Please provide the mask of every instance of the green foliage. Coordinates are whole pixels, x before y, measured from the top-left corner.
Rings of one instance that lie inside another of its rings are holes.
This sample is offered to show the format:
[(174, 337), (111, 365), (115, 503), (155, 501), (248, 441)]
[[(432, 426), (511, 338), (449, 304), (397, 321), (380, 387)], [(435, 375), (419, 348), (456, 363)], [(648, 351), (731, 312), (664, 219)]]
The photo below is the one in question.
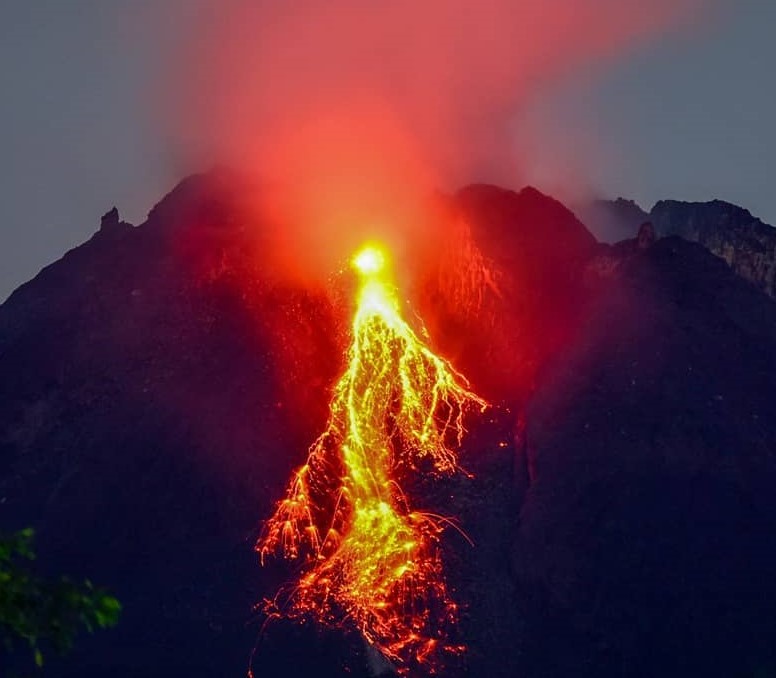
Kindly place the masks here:
[(12, 651), (15, 642), (21, 641), (29, 646), (35, 665), (42, 668), (44, 659), (41, 644), (50, 646), (61, 654), (71, 649), (75, 638), (81, 627), (92, 633), (97, 628), (113, 627), (118, 621), (121, 608), (119, 601), (102, 589), (94, 587), (91, 582), (76, 583), (65, 577), (50, 581), (34, 575), (29, 568), (35, 554), (33, 545), (34, 531), (28, 528), (7, 536), (0, 535), (0, 639), (8, 651)]

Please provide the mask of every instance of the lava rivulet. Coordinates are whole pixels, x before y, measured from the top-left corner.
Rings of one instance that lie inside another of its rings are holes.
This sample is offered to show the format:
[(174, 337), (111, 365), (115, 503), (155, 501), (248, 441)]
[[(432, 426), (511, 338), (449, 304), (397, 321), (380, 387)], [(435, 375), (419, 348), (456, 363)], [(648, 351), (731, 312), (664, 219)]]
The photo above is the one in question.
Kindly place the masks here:
[(285, 498), (279, 503), (256, 547), (262, 558), (275, 553), (304, 562), (302, 577), (284, 600), (267, 602), (269, 611), (293, 618), (307, 618), (329, 626), (352, 626), (390, 658), (405, 667), (416, 661), (433, 671), (438, 650), (459, 650), (446, 636), (446, 631), (455, 621), (458, 613), (445, 584), (440, 552), (440, 538), (444, 520), (412, 509), (398, 482), (409, 473), (450, 474), (458, 469), (457, 453), (464, 431), (464, 417), (470, 409), (484, 409), (487, 403), (470, 390), (467, 382), (447, 361), (433, 353), (402, 317), (398, 295), (388, 274), (386, 255), (378, 246), (367, 246), (351, 261), (360, 281), (346, 370), (335, 386), (326, 431), (311, 445), (307, 463), (295, 472)]

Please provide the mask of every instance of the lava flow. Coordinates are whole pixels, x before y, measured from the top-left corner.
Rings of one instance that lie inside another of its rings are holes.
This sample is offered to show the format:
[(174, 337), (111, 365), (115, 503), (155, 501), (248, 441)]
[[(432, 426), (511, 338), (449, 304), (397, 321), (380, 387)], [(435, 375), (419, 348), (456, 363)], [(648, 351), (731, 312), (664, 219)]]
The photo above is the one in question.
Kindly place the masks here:
[(269, 613), (297, 619), (310, 619), (328, 626), (357, 628), (367, 641), (405, 670), (417, 662), (433, 674), (440, 651), (461, 651), (446, 635), (457, 619), (457, 608), (447, 591), (440, 553), (440, 536), (446, 520), (412, 509), (398, 483), (405, 473), (449, 474), (458, 470), (457, 451), (464, 433), (464, 417), (471, 408), (484, 409), (488, 404), (469, 389), (468, 383), (447, 361), (433, 353), (401, 316), (398, 296), (387, 270), (386, 253), (379, 247), (369, 245), (351, 260), (360, 282), (346, 370), (335, 386), (327, 428), (311, 447), (307, 463), (295, 472), (285, 499), (279, 503), (256, 547), (263, 561), (268, 554), (279, 553), (290, 559), (303, 559), (305, 570), (291, 592), (265, 604)]

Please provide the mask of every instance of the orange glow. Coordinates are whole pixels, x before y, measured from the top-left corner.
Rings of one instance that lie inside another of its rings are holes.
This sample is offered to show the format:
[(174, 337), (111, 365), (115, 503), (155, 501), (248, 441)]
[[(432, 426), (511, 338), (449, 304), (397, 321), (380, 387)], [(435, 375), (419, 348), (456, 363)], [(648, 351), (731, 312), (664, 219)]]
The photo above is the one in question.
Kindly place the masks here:
[[(398, 296), (389, 276), (386, 251), (377, 245), (369, 245), (350, 260), (360, 279), (346, 370), (335, 386), (327, 429), (311, 446), (307, 463), (295, 472), (285, 498), (279, 503), (256, 547), (263, 561), (270, 553), (304, 561), (304, 571), (293, 591), (283, 600), (282, 614), (292, 618), (308, 618), (325, 625), (356, 627), (370, 643), (405, 670), (415, 661), (434, 671), (440, 651), (461, 651), (447, 641), (446, 631), (457, 619), (457, 609), (445, 585), (440, 550), (441, 519), (413, 509), (398, 484), (402, 471), (450, 474), (459, 469), (456, 451), (464, 433), (464, 418), (469, 409), (483, 410), (488, 404), (470, 390), (466, 381), (447, 361), (432, 353), (402, 317)], [(279, 601), (266, 602), (269, 613), (281, 614)]]
[[(294, 234), (271, 243), (273, 254), (285, 256), (304, 240), (303, 254), (319, 266), (328, 246), (350, 245), (339, 253), (339, 262), (368, 236), (341, 230), (359, 224), (375, 235), (372, 220), (376, 215), (400, 229), (409, 222), (396, 220), (396, 206), (407, 207), (401, 200), (479, 180), (510, 186), (539, 182), (579, 191), (588, 187), (590, 168), (601, 166), (593, 125), (568, 128), (554, 100), (555, 89), (580, 74), (586, 82), (611, 60), (618, 60), (685, 18), (697, 26), (704, 0), (592, 0), (583, 3), (576, 0), (392, 0), (304, 0), (300, 2), (259, 2), (255, 0), (204, 0), (174, 48), (177, 57), (152, 102), (169, 102), (164, 120), (176, 155), (194, 167), (221, 162), (257, 172), (271, 184), (269, 199), (280, 198)], [(585, 143), (558, 143), (559, 138), (585, 137)], [(413, 245), (418, 234), (410, 229)]]
[(262, 155), (260, 163), (271, 167), (278, 189), (257, 196), (259, 206), (277, 225), (271, 237), (271, 252), (287, 275), (304, 283), (325, 280), (336, 267), (369, 238), (376, 238), (400, 254), (412, 243), (413, 248), (432, 238), (428, 216), (428, 197), (438, 183), (438, 178), (425, 162), (422, 146), (408, 135), (397, 118), (379, 102), (364, 98), (348, 100), (347, 107), (335, 106), (312, 119), (302, 117), (275, 131), (276, 144)]

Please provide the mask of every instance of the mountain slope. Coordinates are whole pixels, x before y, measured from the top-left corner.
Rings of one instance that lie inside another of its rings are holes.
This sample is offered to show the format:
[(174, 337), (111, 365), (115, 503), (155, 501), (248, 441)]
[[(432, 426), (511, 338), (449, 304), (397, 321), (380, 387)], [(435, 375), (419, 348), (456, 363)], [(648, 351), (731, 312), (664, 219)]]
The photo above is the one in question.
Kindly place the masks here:
[[(769, 407), (776, 399), (776, 310), (773, 302), (700, 247), (670, 237), (642, 250), (633, 242), (614, 247), (599, 245), (566, 207), (530, 188), (518, 193), (476, 185), (442, 200), (460, 235), (441, 244), (412, 298), (437, 346), (498, 406), (470, 427), (461, 458), (472, 475), (434, 484), (422, 478), (410, 491), (424, 509), (458, 517), (473, 547), (452, 529), (443, 543), (451, 586), (462, 605), (461, 634), (470, 651), (444, 675), (558, 676), (680, 675), (731, 675), (768, 669), (774, 637), (771, 539), (776, 513), (771, 496), (776, 435)], [(293, 567), (281, 562), (260, 569), (252, 549), (262, 523), (325, 420), (329, 390), (341, 366), (349, 310), (335, 294), (289, 282), (267, 260), (264, 237), (269, 227), (251, 208), (253, 186), (231, 173), (218, 172), (187, 178), (152, 210), (146, 223), (134, 228), (109, 211), (96, 235), (16, 291), (0, 310), (0, 528), (37, 527), (42, 568), (89, 578), (113, 588), (126, 610), (118, 628), (80, 641), (74, 656), (46, 667), (50, 676), (216, 676), (244, 674), (261, 628), (251, 607), (293, 576)], [(276, 624), (265, 629), (252, 662), (256, 675), (368, 676), (372, 658), (356, 635)], [(462, 308), (448, 301), (455, 290), (464, 292)], [(448, 244), (470, 243), (463, 258)]]
[(776, 628), (776, 549), (771, 538), (776, 528), (776, 422), (772, 415), (776, 392), (776, 305), (698, 245), (667, 237), (645, 251), (610, 253), (618, 262), (611, 280), (594, 300), (580, 336), (546, 373), (527, 411), (526, 447), (533, 478), (522, 508), (513, 552), (516, 572), (532, 599), (530, 676), (610, 676), (764, 675), (775, 666)]

